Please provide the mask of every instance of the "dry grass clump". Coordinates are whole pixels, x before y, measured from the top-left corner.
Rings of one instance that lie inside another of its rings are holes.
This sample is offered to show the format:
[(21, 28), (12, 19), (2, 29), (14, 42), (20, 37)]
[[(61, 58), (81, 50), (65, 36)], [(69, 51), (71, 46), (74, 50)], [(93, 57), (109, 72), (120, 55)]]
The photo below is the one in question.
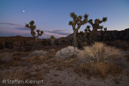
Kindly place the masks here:
[(76, 57), (81, 58), (87, 62), (92, 61), (98, 62), (99, 61), (111, 61), (115, 59), (120, 58), (122, 55), (121, 51), (113, 47), (107, 46), (104, 44), (100, 42), (97, 42), (91, 46), (85, 47), (85, 50), (79, 52), (78, 56)]
[[(7, 80), (5, 81), (9, 80), (8, 81), (12, 80), (10, 81), (17, 80), (24, 80), (25, 78), (25, 76), (23, 70), (13, 70), (9, 69), (11, 70), (6, 70), (2, 71), (2, 73), (0, 75), (1, 77), (0, 78), (1, 82), (3, 80)], [(7, 83), (0, 83), (0, 86), (18, 86), (16, 85), (21, 86), (24, 84), (20, 84), (13, 82), (15, 83), (11, 83), (5, 82)]]
[(53, 63), (56, 64), (56, 69), (59, 70), (63, 70), (67, 68), (74, 68), (76, 65), (77, 59), (76, 58), (73, 58), (69, 59), (65, 59), (67, 60), (61, 59), (57, 59), (53, 60)]
[(40, 62), (41, 63), (47, 60), (47, 58), (43, 56), (31, 56), (26, 60), (29, 61), (31, 63), (35, 63)]
[(96, 77), (100, 77), (105, 78), (110, 74), (114, 76), (117, 76), (121, 74), (122, 73), (122, 69), (119, 67), (113, 64), (106, 63), (102, 62), (98, 62), (94, 63), (95, 62), (90, 62), (86, 64), (81, 64), (74, 69), (74, 71), (80, 75), (85, 74), (90, 78), (91, 76)]
[(122, 55), (123, 56), (120, 50), (117, 49), (109, 46), (106, 46), (105, 44), (98, 42), (97, 42), (91, 46), (85, 47), (85, 50), (80, 51), (77, 56), (80, 61), (81, 58), (82, 62), (73, 70), (77, 73), (82, 74), (87, 74), (89, 77), (94, 76), (99, 76), (104, 78), (108, 75), (110, 74), (114, 76), (116, 76), (122, 73), (122, 69), (115, 64), (117, 61), (118, 59), (120, 63), (120, 59)]
[(11, 70), (5, 71), (2, 72), (1, 77), (3, 79), (7, 79), (5, 80), (9, 79), (11, 80), (18, 79), (24, 79), (25, 75), (24, 77), (24, 73), (23, 70), (13, 70), (9, 69)]
[(12, 59), (13, 54), (17, 53), (15, 52), (11, 53), (1, 53), (0, 56), (0, 61), (1, 63), (10, 62), (14, 60), (13, 57)]
[(15, 56), (24, 57), (28, 55), (29, 55), (30, 52), (20, 52), (20, 51), (12, 55)]
[(74, 46), (69, 46), (60, 50), (56, 53), (55, 57), (62, 59), (68, 59), (76, 57), (77, 53), (78, 55), (79, 50), (78, 49), (73, 47)]
[(56, 52), (56, 49), (51, 49), (47, 52), (47, 56), (51, 58), (55, 56)]
[(38, 56), (43, 55), (41, 56), (46, 56), (46, 53), (48, 52), (41, 50), (37, 50), (33, 51), (30, 55), (29, 53), (29, 56)]
[(77, 60), (76, 58), (73, 58), (65, 60), (61, 59), (57, 59), (55, 63), (63, 67), (72, 67), (76, 65), (74, 64), (78, 61)]
[[(0, 75), (1, 77), (0, 78), (1, 82), (2, 80), (6, 80), (6, 83), (0, 83), (0, 86), (38, 86), (35, 84), (27, 84), (23, 83), (26, 81), (24, 80), (30, 80), (28, 79), (33, 80), (29, 77), (27, 76), (31, 73), (28, 74), (27, 75), (23, 69), (13, 70), (15, 69), (9, 69), (11, 70), (6, 70), (2, 71), (2, 73)], [(35, 77), (39, 79), (40, 79), (39, 76), (41, 77), (41, 74), (37, 74), (39, 73), (36, 74), (32, 76)]]
[(38, 62), (42, 62), (46, 60), (47, 59), (47, 55), (45, 54), (48, 52), (41, 50), (37, 50), (35, 51), (30, 54), (29, 55), (27, 59), (29, 62), (34, 63), (38, 61)]

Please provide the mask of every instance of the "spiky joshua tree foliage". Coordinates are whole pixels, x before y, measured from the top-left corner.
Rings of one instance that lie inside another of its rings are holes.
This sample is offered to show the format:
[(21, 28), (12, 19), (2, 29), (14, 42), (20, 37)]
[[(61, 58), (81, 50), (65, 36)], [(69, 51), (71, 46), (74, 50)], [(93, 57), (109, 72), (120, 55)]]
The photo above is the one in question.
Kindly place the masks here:
[(28, 23), (30, 24), (26, 24), (25, 27), (30, 28), (31, 32), (30, 32), (33, 37), (34, 37), (35, 41), (35, 50), (37, 50), (37, 38), (43, 34), (45, 32), (38, 30), (37, 31), (37, 37), (35, 32), (36, 26), (35, 24), (34, 26), (34, 21), (33, 20)]
[(73, 35), (74, 33), (73, 39), (73, 43), (74, 47), (78, 47), (78, 43), (77, 36), (78, 31), (82, 25), (86, 24), (88, 21), (88, 15), (86, 13), (83, 17), (85, 18), (82, 20), (82, 16), (78, 16), (73, 12), (71, 13), (70, 14), (70, 15), (73, 19), (73, 21), (69, 21), (69, 25), (71, 25), (73, 29)]
[(97, 32), (97, 29), (102, 29), (104, 27), (99, 25), (103, 22), (106, 22), (107, 21), (107, 17), (103, 17), (103, 19), (102, 20), (98, 19), (95, 19), (94, 24), (91, 18), (88, 22), (92, 25), (93, 28), (92, 33), (93, 33), (92, 38), (95, 42), (97, 38), (96, 34)]

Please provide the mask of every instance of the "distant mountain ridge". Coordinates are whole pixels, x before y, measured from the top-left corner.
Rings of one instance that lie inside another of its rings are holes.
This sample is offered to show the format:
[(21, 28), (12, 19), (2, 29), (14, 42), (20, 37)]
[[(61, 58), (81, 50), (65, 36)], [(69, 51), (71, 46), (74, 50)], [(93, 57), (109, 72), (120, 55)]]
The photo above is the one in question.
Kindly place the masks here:
[[(125, 29), (120, 31), (114, 30), (107, 30), (107, 35), (109, 35), (117, 38), (116, 39), (116, 40), (119, 39), (119, 36), (123, 36), (123, 38), (129, 40), (129, 28), (127, 28)], [(4, 42), (6, 38), (16, 41), (28, 40), (32, 40), (35, 38), (31, 37), (25, 37), (18, 35), (16, 36), (6, 36), (8, 37), (4, 36), (1, 36), (0, 39), (1, 42)], [(56, 40), (63, 43), (63, 42), (68, 43), (71, 41), (72, 41), (73, 35), (73, 33), (65, 37), (61, 37), (57, 39)], [(100, 35), (100, 31), (98, 31), (99, 36)], [(47, 39), (48, 39), (48, 38), (47, 37)], [(39, 40), (40, 40), (40, 39), (39, 38)]]

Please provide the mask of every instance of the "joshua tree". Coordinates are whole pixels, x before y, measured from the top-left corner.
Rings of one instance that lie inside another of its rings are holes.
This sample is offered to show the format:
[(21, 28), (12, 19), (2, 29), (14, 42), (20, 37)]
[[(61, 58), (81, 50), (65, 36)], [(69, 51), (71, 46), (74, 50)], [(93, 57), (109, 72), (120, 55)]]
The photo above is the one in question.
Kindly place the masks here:
[(36, 25), (34, 25), (34, 21), (33, 20), (28, 23), (30, 24), (26, 24), (25, 27), (27, 27), (31, 29), (31, 32), (30, 32), (33, 37), (34, 37), (35, 41), (35, 51), (37, 48), (37, 38), (43, 34), (43, 31), (37, 30), (37, 37), (36, 34), (34, 31), (36, 29)]
[(83, 25), (87, 23), (88, 21), (88, 15), (86, 14), (84, 15), (84, 19), (82, 20), (81, 21), (82, 17), (83, 16), (78, 16), (73, 12), (74, 13), (70, 13), (70, 15), (73, 19), (73, 21), (69, 21), (69, 25), (71, 25), (73, 29), (73, 35), (74, 33), (73, 38), (73, 43), (74, 47), (78, 47), (77, 35), (79, 28), (80, 30), (81, 25)]
[(97, 35), (96, 37), (97, 31), (97, 29), (102, 29), (104, 27), (99, 25), (103, 22), (106, 22), (107, 21), (107, 17), (103, 17), (103, 19), (102, 20), (98, 19), (95, 19), (94, 23), (93, 23), (91, 18), (88, 22), (92, 25), (93, 29), (92, 31), (93, 35), (92, 33), (93, 37), (92, 35), (93, 38), (92, 38), (95, 42), (97, 39)]
[(84, 39), (84, 33), (85, 32), (81, 31), (77, 34), (78, 40), (78, 47), (79, 49), (83, 49)]
[(82, 37), (84, 35), (83, 31), (80, 31), (81, 32), (79, 33)]
[(84, 31), (85, 31), (84, 36), (85, 38), (89, 32), (90, 34), (91, 32), (89, 24)]
[(105, 27), (104, 30), (104, 43), (107, 39), (107, 27)]
[(84, 37), (86, 41), (90, 44), (91, 44), (92, 38), (92, 31), (90, 30), (90, 26), (88, 25), (84, 31), (85, 31)]
[(105, 34), (107, 33), (107, 27), (104, 28)]
[(54, 42), (55, 38), (52, 34), (52, 36), (50, 36), (51, 42), (51, 46), (54, 47)]

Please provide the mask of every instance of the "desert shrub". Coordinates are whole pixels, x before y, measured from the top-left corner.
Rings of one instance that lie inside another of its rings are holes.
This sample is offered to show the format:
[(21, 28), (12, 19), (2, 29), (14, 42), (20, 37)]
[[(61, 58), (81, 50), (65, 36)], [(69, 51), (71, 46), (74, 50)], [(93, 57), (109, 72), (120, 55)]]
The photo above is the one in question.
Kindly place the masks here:
[(2, 53), (0, 56), (0, 62), (2, 63), (6, 62), (10, 62), (14, 60), (12, 57), (16, 52), (12, 52), (14, 53)]
[(46, 60), (47, 59), (47, 55), (45, 54), (48, 52), (41, 50), (36, 50), (30, 54), (29, 55), (27, 59), (29, 62), (35, 61), (39, 61), (42, 62)]
[(29, 53), (29, 56), (46, 56), (46, 53), (48, 52), (41, 50), (37, 50), (33, 51), (30, 55)]
[(92, 61), (96, 62), (101, 61), (105, 62), (103, 61), (111, 61), (122, 56), (122, 54), (120, 50), (113, 47), (107, 46), (104, 44), (100, 42), (97, 42), (91, 46), (89, 46), (85, 47), (85, 50), (79, 52), (78, 56), (76, 57), (81, 58), (84, 60), (84, 58), (86, 62)]
[(58, 69), (62, 69), (63, 71), (63, 69), (72, 67), (73, 68), (77, 65), (75, 65), (77, 61), (77, 59), (76, 58), (73, 58), (69, 59), (65, 59), (67, 60), (59, 59), (55, 59), (54, 64), (58, 65), (56, 66)]
[[(91, 46), (89, 46), (85, 47), (85, 50), (80, 51), (77, 56), (79, 60), (83, 61), (77, 65), (74, 70), (77, 73), (82, 74), (86, 74), (89, 76), (87, 77), (95, 76), (93, 77), (98, 76), (104, 78), (108, 76), (106, 75), (112, 74), (110, 75), (116, 76), (121, 74), (122, 72), (122, 68), (115, 64), (119, 62), (120, 62), (120, 60), (123, 55), (120, 50), (117, 49), (113, 47), (107, 46), (105, 44), (98, 42), (97, 42)], [(118, 59), (118, 62), (117, 61)]]
[(91, 76), (96, 77), (100, 77), (105, 78), (110, 74), (114, 76), (117, 76), (121, 74), (122, 73), (122, 69), (114, 64), (111, 63), (111, 64), (103, 62), (98, 62), (96, 63), (92, 62), (88, 62), (90, 63), (82, 64), (81, 64), (76, 67), (75, 67), (74, 71), (80, 75), (85, 74), (90, 78)]
[(11, 80), (16, 79), (23, 79), (24, 75), (23, 70), (18, 69), (20, 70), (10, 70), (12, 69), (3, 71), (1, 75), (3, 79), (13, 79)]
[(56, 52), (56, 50), (54, 49), (49, 49), (51, 50), (47, 51), (47, 56), (50, 58), (55, 56)]
[(67, 47), (62, 49), (57, 52), (55, 56), (58, 58), (63, 59), (68, 59), (76, 57), (76, 56), (79, 51), (78, 49), (73, 47), (74, 46), (69, 46)]
[[(7, 70), (3, 70), (1, 73), (0, 71), (0, 77), (1, 75), (0, 79), (2, 82), (3, 78), (5, 80), (24, 80), (25, 79), (24, 70), (19, 70), (21, 69), (16, 70), (11, 69)], [(15, 84), (9, 83), (0, 83), (0, 86), (23, 86), (23, 84), (19, 85), (21, 84), (13, 83)]]

